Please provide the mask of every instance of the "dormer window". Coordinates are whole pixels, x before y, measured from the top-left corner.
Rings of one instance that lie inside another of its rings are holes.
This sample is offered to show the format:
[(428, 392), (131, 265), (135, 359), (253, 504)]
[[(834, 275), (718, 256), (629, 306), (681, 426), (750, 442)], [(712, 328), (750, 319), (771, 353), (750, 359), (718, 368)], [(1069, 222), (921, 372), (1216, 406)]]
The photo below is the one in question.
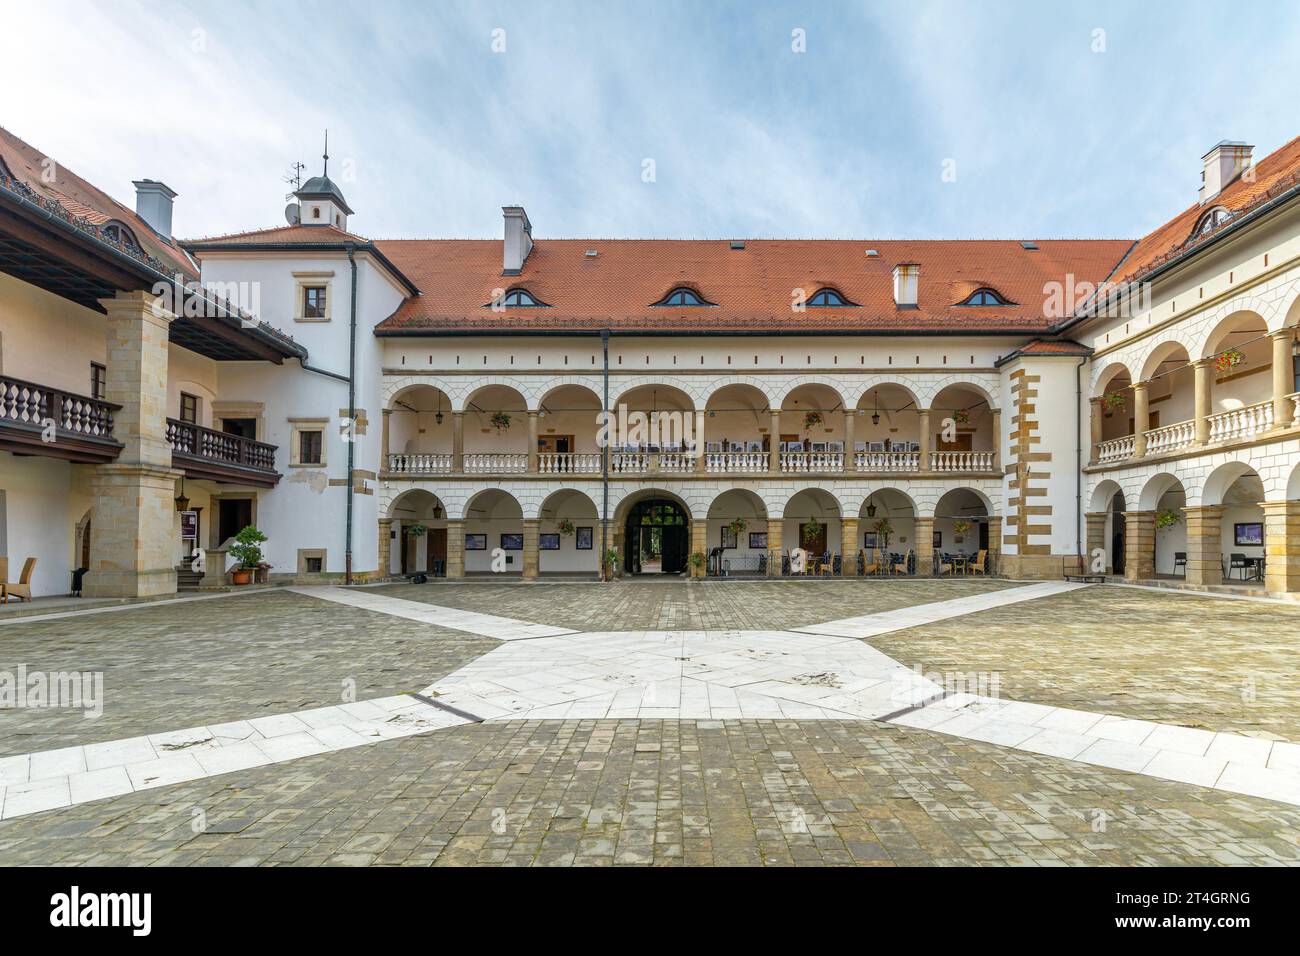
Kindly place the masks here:
[(837, 290), (830, 288), (821, 288), (807, 300), (806, 305), (812, 307), (852, 307), (857, 305), (845, 299)]
[(657, 306), (680, 307), (695, 307), (710, 306), (714, 304), (704, 300), (696, 290), (685, 287), (678, 287), (669, 292), (663, 299), (653, 305)]
[(527, 290), (522, 288), (514, 288), (506, 291), (495, 304), (510, 308), (546, 308), (550, 306), (538, 299)]
[(1194, 230), (1192, 236), (1197, 237), (1209, 234), (1232, 217), (1232, 213), (1221, 205), (1210, 210), (1202, 216)]
[(978, 289), (969, 295), (967, 299), (956, 305), (970, 307), (993, 306), (1003, 306), (1012, 304), (993, 289), (985, 287)]
[(132, 232), (122, 223), (115, 221), (111, 221), (103, 226), (103, 232), (106, 237), (111, 240), (132, 249), (139, 247)]

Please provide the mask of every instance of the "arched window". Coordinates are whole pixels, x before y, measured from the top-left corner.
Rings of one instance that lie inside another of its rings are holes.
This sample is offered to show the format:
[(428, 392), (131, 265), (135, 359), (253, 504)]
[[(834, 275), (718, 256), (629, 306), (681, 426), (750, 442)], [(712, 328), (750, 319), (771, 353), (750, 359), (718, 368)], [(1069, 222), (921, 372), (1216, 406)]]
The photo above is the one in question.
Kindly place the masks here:
[(852, 307), (856, 305), (844, 298), (837, 290), (830, 288), (821, 288), (807, 300), (806, 305), (812, 307)]
[[(505, 291), (498, 301), (500, 305), (510, 308), (545, 308), (550, 306), (537, 298), (524, 288), (513, 288)], [(489, 307), (497, 302), (489, 303)]]
[(985, 287), (976, 290), (969, 295), (967, 299), (957, 304), (961, 306), (1001, 306), (1011, 304), (993, 289)]
[(685, 287), (678, 287), (669, 292), (665, 297), (654, 305), (658, 306), (695, 307), (713, 305), (706, 301), (695, 290)]
[(1232, 213), (1221, 205), (1208, 211), (1201, 217), (1192, 233), (1193, 238), (1208, 234), (1232, 217)]
[(119, 221), (110, 221), (101, 228), (106, 237), (129, 248), (138, 248), (138, 244), (131, 230)]

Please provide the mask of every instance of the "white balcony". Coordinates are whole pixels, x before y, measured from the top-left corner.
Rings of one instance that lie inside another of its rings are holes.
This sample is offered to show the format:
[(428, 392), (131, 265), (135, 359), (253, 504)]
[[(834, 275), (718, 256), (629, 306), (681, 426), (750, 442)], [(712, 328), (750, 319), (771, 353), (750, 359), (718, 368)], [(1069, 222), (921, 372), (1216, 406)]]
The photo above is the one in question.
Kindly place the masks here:
[(694, 471), (696, 459), (693, 455), (682, 452), (641, 452), (622, 451), (610, 453), (610, 473), (627, 474), (686, 474)]
[(1218, 442), (1249, 438), (1271, 429), (1273, 422), (1273, 401), (1268, 401), (1209, 416), (1209, 442)]
[(527, 453), (468, 453), (463, 456), (465, 474), (508, 474), (523, 473), (527, 472), (528, 457)]
[(408, 475), (438, 475), (451, 473), (453, 466), (453, 456), (449, 453), (414, 453), (412, 454), (390, 454), (388, 460), (388, 470), (391, 474)]
[(843, 452), (781, 452), (780, 457), (782, 473), (819, 473), (843, 471), (845, 456)]
[(540, 474), (552, 475), (557, 474), (601, 474), (601, 455), (597, 453), (561, 453), (543, 452), (538, 454), (538, 470)]
[(1157, 454), (1192, 445), (1195, 440), (1195, 424), (1193, 420), (1182, 422), (1149, 430), (1145, 432), (1147, 454)]
[(955, 473), (988, 472), (994, 470), (994, 461), (995, 455), (993, 451), (931, 451), (931, 471), (943, 473)]
[(1109, 440), (1098, 443), (1098, 461), (1104, 463), (1124, 460), (1132, 457), (1135, 447), (1135, 436), (1131, 435)]
[(769, 454), (765, 452), (711, 452), (706, 454), (706, 471), (710, 473), (765, 473), (769, 466)]
[(854, 455), (855, 465), (858, 471), (875, 472), (915, 472), (921, 469), (921, 452), (909, 451), (869, 452), (858, 451)]

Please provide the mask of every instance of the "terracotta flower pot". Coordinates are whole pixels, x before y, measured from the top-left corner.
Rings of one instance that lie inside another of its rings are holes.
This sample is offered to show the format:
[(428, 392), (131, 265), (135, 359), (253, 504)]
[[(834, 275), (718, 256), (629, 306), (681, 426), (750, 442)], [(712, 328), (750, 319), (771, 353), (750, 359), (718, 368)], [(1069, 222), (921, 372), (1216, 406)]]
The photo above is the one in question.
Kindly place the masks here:
[(233, 585), (248, 585), (252, 583), (254, 572), (252, 569), (246, 569), (241, 568), (231, 571)]

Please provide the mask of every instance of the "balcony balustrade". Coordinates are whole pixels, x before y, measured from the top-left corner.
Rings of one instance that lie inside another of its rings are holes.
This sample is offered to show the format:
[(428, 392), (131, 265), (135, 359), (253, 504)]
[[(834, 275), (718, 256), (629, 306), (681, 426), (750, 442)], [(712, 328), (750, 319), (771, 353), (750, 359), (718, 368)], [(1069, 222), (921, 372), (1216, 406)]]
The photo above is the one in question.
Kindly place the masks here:
[(932, 451), (930, 455), (932, 471), (941, 473), (964, 472), (986, 472), (994, 470), (995, 455), (993, 451)]
[(845, 456), (843, 452), (780, 452), (781, 469), (783, 473), (815, 473), (840, 472), (844, 470)]
[(116, 459), (122, 447), (113, 437), (113, 414), (120, 407), (102, 400), (6, 376), (0, 376), (0, 449), (83, 462), (103, 462)]
[(410, 454), (389, 454), (388, 471), (396, 475), (438, 475), (451, 473), (453, 469), (453, 455), (449, 453), (414, 453)]
[(1145, 431), (1147, 454), (1157, 454), (1192, 445), (1195, 441), (1195, 420), (1189, 420)]
[(1273, 422), (1273, 403), (1268, 401), (1209, 416), (1209, 442), (1218, 442), (1250, 438), (1271, 429)]
[(597, 453), (561, 453), (543, 452), (538, 455), (538, 470), (540, 474), (550, 475), (561, 474), (601, 474), (601, 455)]
[(764, 473), (769, 470), (770, 460), (769, 452), (710, 452), (706, 454), (706, 472), (716, 474), (745, 474)]
[(915, 472), (920, 470), (921, 454), (915, 451), (893, 451), (883, 452), (859, 451), (854, 454), (855, 467), (860, 471), (873, 472)]
[(1098, 444), (1098, 451), (1097, 458), (1099, 462), (1104, 463), (1119, 461), (1132, 457), (1135, 447), (1135, 436), (1130, 435), (1124, 437), (1103, 441)]
[(275, 486), (281, 475), (274, 469), (277, 446), (201, 426), (194, 423), (168, 418), (165, 437), (172, 447), (174, 466), (182, 468), (187, 477), (212, 480), (227, 483), (245, 483), (265, 487)]
[(507, 474), (526, 473), (528, 464), (528, 455), (524, 453), (468, 453), (463, 456), (464, 472), (468, 474)]

